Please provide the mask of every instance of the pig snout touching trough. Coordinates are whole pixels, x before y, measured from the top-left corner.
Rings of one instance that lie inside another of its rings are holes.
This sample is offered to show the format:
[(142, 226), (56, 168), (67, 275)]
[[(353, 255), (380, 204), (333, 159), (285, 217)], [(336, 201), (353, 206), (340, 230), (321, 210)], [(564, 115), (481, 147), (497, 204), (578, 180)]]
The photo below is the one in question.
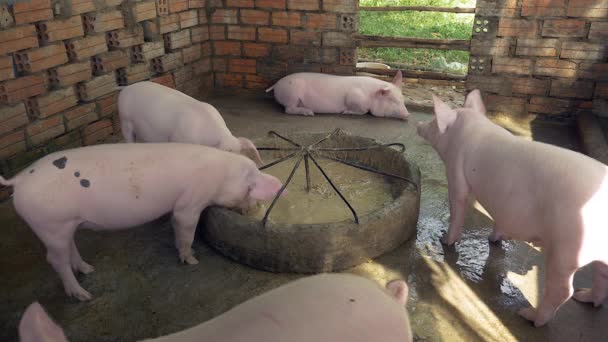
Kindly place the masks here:
[(192, 254), (191, 246), (201, 211), (209, 205), (232, 207), (247, 207), (251, 202), (273, 199), (283, 184), (273, 176), (260, 172), (253, 161), (240, 155), (198, 145), (174, 143), (152, 143), (148, 144), (110, 144), (80, 148), (53, 153), (37, 161), (10, 180), (0, 177), (0, 184), (14, 187), (14, 204), (17, 212), (25, 220), (47, 249), (47, 260), (60, 276), (67, 294), (82, 300), (91, 300), (91, 295), (80, 286), (74, 275), (75, 271), (90, 273), (94, 268), (82, 259), (74, 241), (74, 233), (78, 227), (100, 230), (117, 230), (140, 225), (172, 211), (176, 245), (181, 261), (190, 264), (198, 263)]
[[(575, 299), (582, 302), (590, 302), (597, 306), (603, 302), (608, 292), (608, 250), (605, 245), (608, 240), (608, 167), (601, 163), (580, 153), (544, 143), (530, 141), (514, 136), (506, 130), (490, 121), (485, 114), (485, 109), (479, 90), (474, 90), (467, 97), (463, 108), (452, 109), (438, 98), (434, 98), (435, 117), (433, 121), (419, 124), (417, 132), (431, 144), (445, 163), (448, 182), (448, 191), (450, 210), (449, 229), (441, 242), (450, 245), (460, 239), (468, 201), (474, 198), (485, 208), (495, 221), (494, 230), (490, 237), (491, 241), (509, 238), (531, 242), (542, 247), (545, 260), (545, 281), (543, 297), (536, 309), (530, 308), (521, 309), (519, 313), (538, 327), (543, 325), (553, 318), (558, 308), (574, 294)], [(593, 261), (594, 265), (593, 288), (573, 291), (573, 276), (577, 269)]]
[(122, 132), (126, 142), (173, 142), (197, 144), (212, 147), (231, 152), (240, 153), (252, 158), (259, 165), (264, 164), (255, 146), (248, 138), (235, 138), (227, 127), (223, 118), (216, 108), (207, 103), (199, 101), (177, 90), (149, 81), (143, 81), (124, 87), (118, 97), (118, 106)]
[[(251, 299), (208, 321), (188, 329), (169, 335), (145, 341), (170, 342), (190, 341), (255, 342), (278, 342), (287, 341), (294, 342), (329, 341), (370, 342), (382, 341), (391, 342), (405, 342), (412, 341), (412, 334), (405, 306), (409, 289), (403, 280), (395, 280), (389, 283), (384, 290), (371, 281), (358, 276), (341, 274), (321, 274), (294, 281)], [(32, 303), (21, 319), (19, 331), (21, 342), (49, 341), (58, 342), (67, 341), (61, 329), (47, 315), (38, 303)]]
[(283, 105), (287, 114), (313, 115), (317, 113), (331, 113), (363, 115), (369, 112), (374, 116), (395, 118), (406, 120), (410, 114), (405, 106), (403, 95), (401, 91), (402, 77), (400, 70), (391, 83), (366, 76), (339, 76), (317, 73), (295, 73), (284, 77), (271, 87), (266, 90), (266, 92), (273, 90), (276, 101)]

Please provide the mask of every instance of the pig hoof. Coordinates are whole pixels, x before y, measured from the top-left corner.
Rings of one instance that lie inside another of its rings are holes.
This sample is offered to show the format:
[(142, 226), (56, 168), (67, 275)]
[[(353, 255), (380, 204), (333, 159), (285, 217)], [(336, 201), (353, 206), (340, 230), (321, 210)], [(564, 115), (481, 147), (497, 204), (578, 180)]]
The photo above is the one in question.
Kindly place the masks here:
[(533, 322), (535, 321), (536, 314), (536, 310), (533, 308), (523, 308), (518, 311), (518, 314), (527, 320)]
[(453, 245), (456, 241), (450, 241), (450, 239), (446, 236), (442, 236), (440, 240), (442, 244), (449, 246)]
[(199, 263), (199, 262), (194, 256), (190, 255), (182, 258), (182, 262), (187, 264), (190, 265), (195, 265)]
[(79, 288), (73, 289), (69, 289), (66, 291), (68, 295), (76, 298), (81, 301), (88, 301), (92, 299), (92, 295), (87, 291), (80, 287)]
[(77, 270), (84, 274), (88, 274), (94, 271), (94, 267), (90, 265), (83, 261), (78, 267)]
[(577, 301), (584, 303), (593, 303), (596, 308), (600, 305), (598, 304), (600, 303), (596, 304), (593, 298), (593, 296), (592, 289), (588, 288), (582, 288), (576, 290), (573, 296), (573, 298)]

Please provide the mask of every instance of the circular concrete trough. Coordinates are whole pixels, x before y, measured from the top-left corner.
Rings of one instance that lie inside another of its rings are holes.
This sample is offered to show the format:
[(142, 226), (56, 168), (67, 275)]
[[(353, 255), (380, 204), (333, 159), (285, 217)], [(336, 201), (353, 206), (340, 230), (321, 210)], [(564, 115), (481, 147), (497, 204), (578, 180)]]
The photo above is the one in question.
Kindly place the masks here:
[[(264, 227), (260, 221), (229, 209), (218, 207), (212, 207), (205, 211), (201, 228), (204, 240), (211, 246), (222, 254), (241, 263), (260, 269), (274, 272), (317, 273), (343, 270), (362, 263), (392, 250), (413, 236), (415, 236), (420, 204), (420, 172), (417, 166), (405, 158), (404, 154), (390, 147), (382, 147), (363, 151), (331, 152), (332, 156), (343, 159), (407, 178), (414, 184), (385, 175), (384, 180), (391, 184), (393, 202), (389, 203), (380, 209), (359, 217), (359, 225), (352, 219), (339, 222), (319, 224), (276, 224), (269, 219)], [(342, 132), (318, 146), (325, 147), (361, 147), (379, 144), (374, 139), (354, 136)], [(290, 139), (306, 146), (323, 138), (328, 133), (289, 134)], [(289, 145), (273, 136), (255, 141), (257, 146), (272, 147), (288, 147)], [(269, 162), (292, 152), (275, 151), (263, 153), (264, 161)], [(325, 182), (324, 178), (314, 181)]]

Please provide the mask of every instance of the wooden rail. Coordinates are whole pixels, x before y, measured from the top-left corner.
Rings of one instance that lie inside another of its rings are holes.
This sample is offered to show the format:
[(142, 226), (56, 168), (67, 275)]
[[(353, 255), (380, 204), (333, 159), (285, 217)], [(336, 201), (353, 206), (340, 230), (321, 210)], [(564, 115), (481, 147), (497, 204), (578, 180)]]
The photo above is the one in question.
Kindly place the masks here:
[(359, 11), (424, 11), (437, 12), (460, 13), (475, 13), (475, 8), (449, 7), (440, 7), (418, 6), (383, 6), (381, 7), (359, 7)]
[[(463, 81), (466, 80), (467, 75), (462, 75), (446, 73), (438, 72), (427, 71), (409, 70), (405, 70), (401, 69), (403, 77), (414, 78), (419, 78), (441, 80)], [(394, 76), (400, 69), (387, 69), (369, 68), (365, 68), (357, 67), (356, 70), (358, 72), (365, 72), (373, 74), (390, 76)]]
[(453, 50), (470, 51), (470, 40), (450, 39), (432, 39), (422, 38), (400, 37), (391, 37), (355, 34), (354, 38), (358, 47), (384, 47), (407, 48), (420, 48), (444, 50)]

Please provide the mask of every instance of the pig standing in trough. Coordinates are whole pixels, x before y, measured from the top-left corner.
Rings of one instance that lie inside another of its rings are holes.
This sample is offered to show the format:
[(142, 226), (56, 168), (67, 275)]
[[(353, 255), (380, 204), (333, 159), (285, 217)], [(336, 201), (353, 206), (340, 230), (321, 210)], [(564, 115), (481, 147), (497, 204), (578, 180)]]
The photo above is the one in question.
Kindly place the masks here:
[(405, 120), (410, 114), (406, 108), (401, 90), (402, 74), (400, 70), (391, 83), (366, 76), (339, 76), (317, 73), (295, 73), (284, 77), (271, 87), (266, 90), (266, 92), (273, 90), (276, 101), (285, 106), (285, 114), (296, 114), (312, 116), (316, 113), (333, 113), (363, 115), (369, 112), (374, 116), (381, 117), (390, 117)]
[(255, 162), (261, 165), (263, 163), (255, 146), (249, 139), (241, 137), (237, 138), (232, 135), (220, 113), (212, 105), (197, 100), (185, 94), (171, 88), (149, 81), (143, 81), (124, 87), (118, 97), (118, 107), (121, 124), (121, 129), (126, 142), (175, 142), (196, 144), (213, 147), (223, 150), (252, 156)]
[(283, 185), (276, 177), (260, 172), (253, 161), (243, 156), (199, 145), (174, 143), (152, 143), (148, 144), (114, 144), (92, 146), (57, 152), (42, 158), (8, 181), (0, 176), (0, 184), (14, 187), (14, 204), (17, 212), (24, 219), (47, 248), (47, 260), (60, 276), (67, 294), (82, 300), (91, 300), (91, 294), (81, 287), (75, 277), (73, 271), (79, 271), (86, 274), (93, 271), (93, 267), (82, 260), (74, 241), (74, 233), (78, 227), (102, 230), (116, 230), (139, 225), (171, 212), (177, 247), (181, 261), (190, 264), (199, 263), (192, 254), (191, 246), (201, 211), (210, 205), (247, 208), (253, 201), (272, 199)]
[[(506, 130), (490, 121), (485, 115), (485, 109), (479, 90), (474, 90), (467, 96), (464, 108), (452, 109), (438, 98), (434, 98), (435, 120), (419, 124), (418, 133), (434, 147), (445, 164), (447, 173), (450, 211), (450, 222), (448, 232), (441, 242), (451, 245), (460, 239), (468, 198), (475, 197), (494, 219), (495, 227), (489, 240), (512, 239), (527, 241), (543, 248), (546, 270), (543, 295), (537, 309), (523, 308), (518, 313), (539, 327), (551, 320), (560, 306), (574, 294), (576, 300), (600, 305), (606, 297), (608, 288), (608, 166), (579, 153), (544, 143), (528, 141), (514, 136)], [(593, 261), (594, 265), (593, 285), (591, 289), (586, 288), (573, 291), (573, 277), (577, 269)]]
[[(389, 282), (384, 291), (371, 281), (358, 276), (339, 274), (323, 274), (297, 280), (249, 300), (215, 318), (186, 330), (147, 341), (168, 342), (207, 341), (230, 342), (246, 341), (251, 342), (331, 342), (338, 341), (361, 342), (407, 342), (413, 340), (407, 312), (405, 306), (408, 294), (408, 287), (403, 280), (394, 280)], [(26, 310), (19, 325), (19, 334), (22, 342), (37, 342), (44, 341), (63, 342), (67, 340), (61, 327), (55, 324), (38, 303), (33, 303)]]

